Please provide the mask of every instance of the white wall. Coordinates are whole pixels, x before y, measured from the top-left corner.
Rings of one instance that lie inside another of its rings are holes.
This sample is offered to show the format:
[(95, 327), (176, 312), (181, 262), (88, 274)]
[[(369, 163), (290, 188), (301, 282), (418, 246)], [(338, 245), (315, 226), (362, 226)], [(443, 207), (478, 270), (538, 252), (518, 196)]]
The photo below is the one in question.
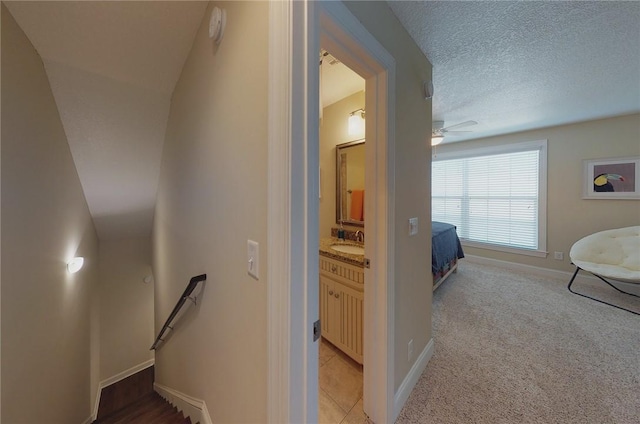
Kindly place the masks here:
[[(336, 222), (336, 145), (355, 140), (348, 133), (348, 119), (349, 113), (365, 106), (365, 91), (360, 91), (324, 108), (322, 120), (320, 126), (320, 141), (319, 146), (320, 154), (319, 158), (321, 171), (321, 192), (319, 216), (319, 238), (331, 236), (331, 228), (339, 226)], [(346, 227), (355, 230), (360, 227)], [(361, 139), (361, 135), (355, 139)]]
[(144, 278), (151, 275), (151, 237), (141, 237), (103, 241), (99, 245), (100, 341), (100, 381), (105, 380), (131, 368), (153, 359), (154, 355), (149, 349), (154, 339), (154, 282), (144, 283)]
[[(216, 4), (227, 10), (227, 25), (223, 40), (217, 48), (208, 37), (209, 6), (173, 94), (163, 154), (153, 232), (153, 267), (155, 279), (155, 325), (157, 329), (163, 324), (191, 277), (203, 273), (209, 275), (197, 305), (189, 309), (166, 342), (156, 351), (156, 379), (158, 383), (205, 401), (213, 422), (261, 423), (267, 420), (267, 280), (267, 124), (268, 2), (227, 2)], [(248, 238), (260, 244), (260, 281), (255, 281), (246, 271)]]
[[(431, 312), (432, 278), (430, 266), (431, 258), (431, 205), (430, 198), (431, 150), (429, 141), (431, 130), (431, 102), (424, 99), (422, 83), (431, 79), (431, 65), (390, 9), (386, 2), (366, 1), (367, 2), (351, 1), (344, 3), (351, 11), (396, 60), (395, 180), (395, 238), (394, 242), (395, 270), (395, 326), (393, 330), (395, 338), (395, 390), (400, 386), (416, 359), (431, 338)], [(419, 218), (419, 235), (408, 237), (408, 220), (411, 216)], [(414, 359), (407, 360), (407, 343), (413, 339)]]
[[(505, 253), (484, 249), (465, 247), (465, 253), (501, 260), (563, 271), (573, 271), (568, 253), (574, 242), (587, 235), (602, 230), (636, 225), (640, 225), (640, 200), (588, 200), (582, 199), (583, 160), (590, 159), (640, 156), (640, 113), (567, 125), (558, 126), (464, 142), (443, 144), (437, 148), (439, 152), (450, 152), (485, 146), (498, 146), (506, 144), (544, 139), (548, 140), (548, 166), (547, 249), (550, 254), (545, 258), (541, 258)], [(552, 257), (555, 251), (564, 252), (564, 261), (558, 261)]]
[[(97, 349), (90, 339), (90, 329), (96, 325), (91, 312), (97, 281), (97, 238), (42, 62), (37, 53), (6, 8), (2, 4), (2, 192), (2, 318), (2, 423), (81, 423), (90, 416), (92, 385), (96, 378)], [(85, 264), (82, 270), (72, 275), (66, 271), (66, 263), (72, 256), (85, 256)]]

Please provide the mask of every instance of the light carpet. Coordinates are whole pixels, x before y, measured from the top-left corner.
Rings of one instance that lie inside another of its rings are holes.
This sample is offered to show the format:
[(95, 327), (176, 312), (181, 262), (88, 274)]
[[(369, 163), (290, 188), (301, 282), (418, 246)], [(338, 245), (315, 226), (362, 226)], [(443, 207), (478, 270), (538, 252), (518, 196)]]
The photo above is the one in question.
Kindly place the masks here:
[[(567, 281), (471, 263), (463, 260), (459, 271), (434, 292), (433, 307), (433, 327), (435, 353), (397, 419), (396, 424), (414, 423), (640, 423), (640, 317), (572, 294), (566, 289)], [(572, 287), (638, 310), (638, 300), (621, 294), (597, 282), (581, 281)]]

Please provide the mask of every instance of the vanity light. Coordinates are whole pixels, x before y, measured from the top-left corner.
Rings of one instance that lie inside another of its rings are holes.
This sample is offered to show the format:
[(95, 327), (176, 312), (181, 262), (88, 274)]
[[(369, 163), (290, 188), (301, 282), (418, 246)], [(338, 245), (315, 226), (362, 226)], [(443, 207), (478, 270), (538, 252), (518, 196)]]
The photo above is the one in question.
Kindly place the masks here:
[(365, 121), (365, 110), (361, 108), (354, 111), (350, 113), (348, 121), (348, 131), (349, 135), (360, 135), (364, 133)]
[(438, 145), (439, 144), (443, 141), (444, 137), (440, 135), (433, 135), (431, 139), (431, 145), (434, 146)]
[(67, 264), (67, 268), (68, 272), (72, 274), (78, 272), (82, 267), (84, 262), (84, 258), (82, 257), (74, 257), (74, 258), (70, 260)]

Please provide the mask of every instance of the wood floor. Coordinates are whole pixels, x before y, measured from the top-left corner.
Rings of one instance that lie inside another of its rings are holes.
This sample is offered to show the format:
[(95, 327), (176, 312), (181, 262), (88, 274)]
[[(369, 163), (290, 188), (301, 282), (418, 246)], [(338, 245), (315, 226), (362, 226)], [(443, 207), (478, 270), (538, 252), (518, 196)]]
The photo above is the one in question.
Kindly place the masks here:
[(115, 383), (103, 388), (100, 397), (100, 402), (97, 415), (98, 420), (111, 415), (115, 412), (120, 410), (154, 392), (153, 388), (154, 378), (154, 366), (151, 366)]
[(159, 395), (155, 391), (144, 396), (140, 399), (127, 407), (94, 422), (94, 424), (191, 424), (190, 418), (186, 418)]

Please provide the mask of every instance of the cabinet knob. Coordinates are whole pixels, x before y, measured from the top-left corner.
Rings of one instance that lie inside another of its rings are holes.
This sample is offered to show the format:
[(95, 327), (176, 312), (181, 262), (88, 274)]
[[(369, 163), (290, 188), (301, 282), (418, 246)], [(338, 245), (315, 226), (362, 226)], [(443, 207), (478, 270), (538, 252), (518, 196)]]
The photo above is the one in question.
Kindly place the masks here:
[(334, 296), (335, 296), (336, 299), (339, 298), (339, 293), (336, 292)]
[(329, 293), (330, 296), (334, 294), (333, 290), (330, 290)]
[(333, 272), (337, 272), (337, 267), (336, 265), (332, 265), (331, 270)]

